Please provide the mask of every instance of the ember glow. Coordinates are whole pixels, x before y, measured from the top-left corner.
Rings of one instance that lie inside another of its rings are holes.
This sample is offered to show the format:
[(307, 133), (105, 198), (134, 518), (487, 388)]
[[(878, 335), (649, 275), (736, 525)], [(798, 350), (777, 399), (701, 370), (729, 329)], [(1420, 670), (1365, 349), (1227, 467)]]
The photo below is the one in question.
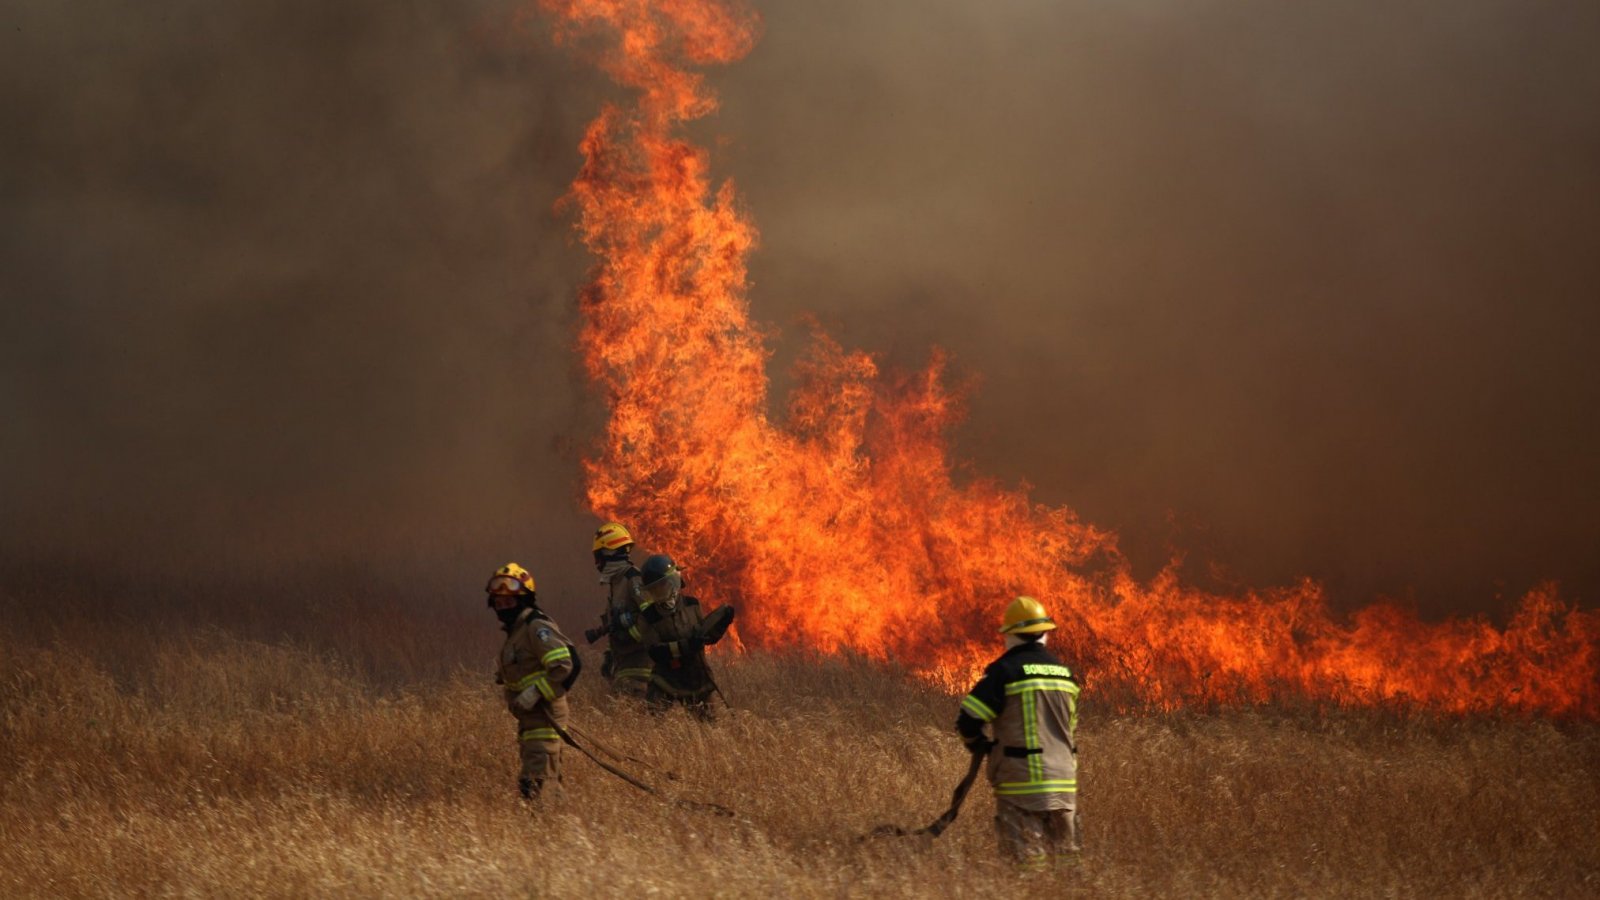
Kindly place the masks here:
[(671, 553), (686, 567), (698, 594), (740, 606), (739, 633), (749, 646), (857, 653), (891, 660), (949, 685), (964, 683), (997, 648), (996, 619), (1006, 600), (1021, 592), (1042, 598), (1061, 626), (1054, 640), (1106, 702), (1163, 707), (1305, 698), (1355, 704), (1402, 702), (1448, 711), (1516, 711), (1600, 719), (1600, 613), (1570, 608), (1550, 585), (1523, 596), (1504, 630), (1479, 619), (1426, 622), (1386, 602), (1337, 618), (1315, 582), (1221, 597), (1181, 584), (1172, 568), (1147, 583), (1134, 579), (1113, 534), (989, 480), (959, 474), (946, 437), (961, 416), (960, 397), (945, 385), (939, 352), (924, 372), (882, 372), (871, 355), (814, 335), (781, 414), (769, 410), (767, 334), (749, 317), (745, 262), (758, 236), (731, 183), (712, 184), (708, 152), (686, 138), (682, 125), (713, 111), (717, 102), (694, 67), (737, 60), (753, 47), (759, 20), (743, 7), (713, 0), (541, 0), (562, 40), (596, 52), (606, 73), (632, 93), (630, 104), (604, 107), (582, 141), (585, 163), (569, 194), (582, 239), (599, 260), (582, 298), (581, 358), (612, 412), (600, 447), (586, 463), (587, 499), (598, 517), (634, 525), (646, 546)]

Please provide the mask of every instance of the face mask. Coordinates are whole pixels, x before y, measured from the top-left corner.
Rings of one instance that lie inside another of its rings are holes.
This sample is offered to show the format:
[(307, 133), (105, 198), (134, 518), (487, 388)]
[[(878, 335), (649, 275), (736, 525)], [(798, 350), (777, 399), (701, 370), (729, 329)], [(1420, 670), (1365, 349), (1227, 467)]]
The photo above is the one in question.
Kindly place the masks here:
[(487, 604), (494, 612), (505, 628), (509, 629), (519, 615), (526, 604), (530, 604), (534, 596), (530, 593), (511, 593), (490, 591), (487, 597)]
[(605, 572), (606, 565), (610, 565), (614, 562), (627, 562), (627, 551), (635, 545), (630, 543), (626, 548), (616, 549), (596, 549), (595, 554), (595, 572)]

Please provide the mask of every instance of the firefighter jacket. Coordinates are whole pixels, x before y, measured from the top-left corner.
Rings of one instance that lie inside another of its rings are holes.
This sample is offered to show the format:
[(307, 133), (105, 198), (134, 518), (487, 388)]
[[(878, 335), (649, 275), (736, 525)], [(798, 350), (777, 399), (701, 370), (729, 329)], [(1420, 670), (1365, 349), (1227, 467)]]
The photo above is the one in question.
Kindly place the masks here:
[(692, 596), (681, 595), (672, 610), (646, 599), (640, 608), (639, 616), (630, 633), (645, 648), (652, 663), (650, 681), (655, 688), (674, 698), (690, 701), (705, 701), (715, 688), (704, 657), (704, 642), (698, 628), (703, 618), (698, 599)]
[(640, 572), (624, 559), (606, 565), (599, 580), (607, 589), (607, 606), (605, 614), (612, 655), (612, 679), (646, 681), (650, 678), (651, 664), (646, 647), (639, 643), (631, 630), (637, 620), (641, 601)]
[(1031, 642), (1012, 647), (987, 667), (981, 680), (962, 701), (956, 728), (969, 742), (982, 739), (984, 725), (992, 726), (994, 745), (989, 756), (987, 773), (996, 797), (1023, 809), (1039, 812), (1075, 808), (1077, 756), (1075, 738), (1079, 685), (1069, 669), (1038, 642)]
[[(516, 706), (516, 697), (530, 687), (536, 688), (557, 720), (564, 717), (566, 703), (564, 696), (576, 678), (578, 662), (573, 652), (573, 646), (559, 630), (555, 623), (536, 608), (530, 607), (520, 614), (509, 631), (500, 656), (498, 677), (505, 689), (508, 708), (514, 713), (525, 712)], [(555, 740), (553, 729), (547, 738), (541, 734), (540, 739)]]

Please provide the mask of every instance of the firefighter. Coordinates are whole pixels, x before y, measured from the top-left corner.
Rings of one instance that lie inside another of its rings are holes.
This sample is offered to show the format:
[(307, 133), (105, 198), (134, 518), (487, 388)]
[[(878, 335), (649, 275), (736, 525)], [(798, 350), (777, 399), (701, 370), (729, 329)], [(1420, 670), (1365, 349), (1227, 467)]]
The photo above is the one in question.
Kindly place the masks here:
[(1030, 870), (1071, 862), (1082, 847), (1077, 795), (1077, 749), (1075, 734), (1080, 684), (1069, 669), (1047, 649), (1048, 632), (1057, 628), (1042, 604), (1032, 597), (1018, 596), (1005, 608), (1001, 630), (1007, 647), (962, 701), (956, 728), (972, 754), (988, 754), (987, 774), (996, 798), (996, 826), (1001, 852)]
[(634, 543), (628, 530), (620, 523), (608, 522), (595, 532), (593, 548), (595, 565), (600, 574), (599, 581), (607, 590), (606, 606), (601, 615), (600, 627), (587, 630), (584, 637), (591, 644), (603, 637), (610, 639), (601, 671), (615, 694), (641, 698), (646, 696), (651, 667), (647, 652), (630, 633), (640, 606), (640, 572), (632, 564), (630, 556)]
[(732, 606), (723, 606), (708, 616), (703, 615), (698, 598), (682, 593), (683, 578), (672, 559), (665, 555), (654, 555), (646, 560), (641, 571), (642, 600), (637, 621), (630, 629), (630, 635), (645, 647), (652, 664), (647, 698), (655, 710), (664, 710), (674, 705), (682, 705), (701, 718), (711, 718), (710, 698), (716, 687), (704, 655), (704, 648), (719, 641), (732, 621), (734, 613)]
[(487, 583), (488, 605), (500, 620), (507, 636), (498, 660), (497, 683), (503, 685), (508, 709), (517, 720), (522, 767), (518, 783), (522, 797), (535, 801), (548, 794), (561, 797), (560, 736), (557, 727), (564, 727), (569, 712), (565, 695), (578, 676), (582, 663), (559, 628), (537, 604), (534, 577), (514, 561), (498, 569)]

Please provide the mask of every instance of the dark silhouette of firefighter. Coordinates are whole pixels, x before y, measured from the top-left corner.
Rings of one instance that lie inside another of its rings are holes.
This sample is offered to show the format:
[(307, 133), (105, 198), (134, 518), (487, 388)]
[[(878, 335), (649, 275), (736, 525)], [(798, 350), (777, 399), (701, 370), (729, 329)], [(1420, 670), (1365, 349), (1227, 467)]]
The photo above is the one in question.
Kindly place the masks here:
[(669, 556), (657, 555), (647, 558), (641, 570), (641, 598), (637, 620), (630, 628), (629, 635), (645, 648), (652, 665), (646, 697), (654, 708), (663, 709), (680, 704), (704, 719), (711, 716), (710, 698), (717, 688), (705, 656), (705, 647), (715, 644), (722, 638), (734, 617), (734, 607), (724, 605), (708, 615), (704, 613), (697, 598), (683, 593), (684, 578)]

